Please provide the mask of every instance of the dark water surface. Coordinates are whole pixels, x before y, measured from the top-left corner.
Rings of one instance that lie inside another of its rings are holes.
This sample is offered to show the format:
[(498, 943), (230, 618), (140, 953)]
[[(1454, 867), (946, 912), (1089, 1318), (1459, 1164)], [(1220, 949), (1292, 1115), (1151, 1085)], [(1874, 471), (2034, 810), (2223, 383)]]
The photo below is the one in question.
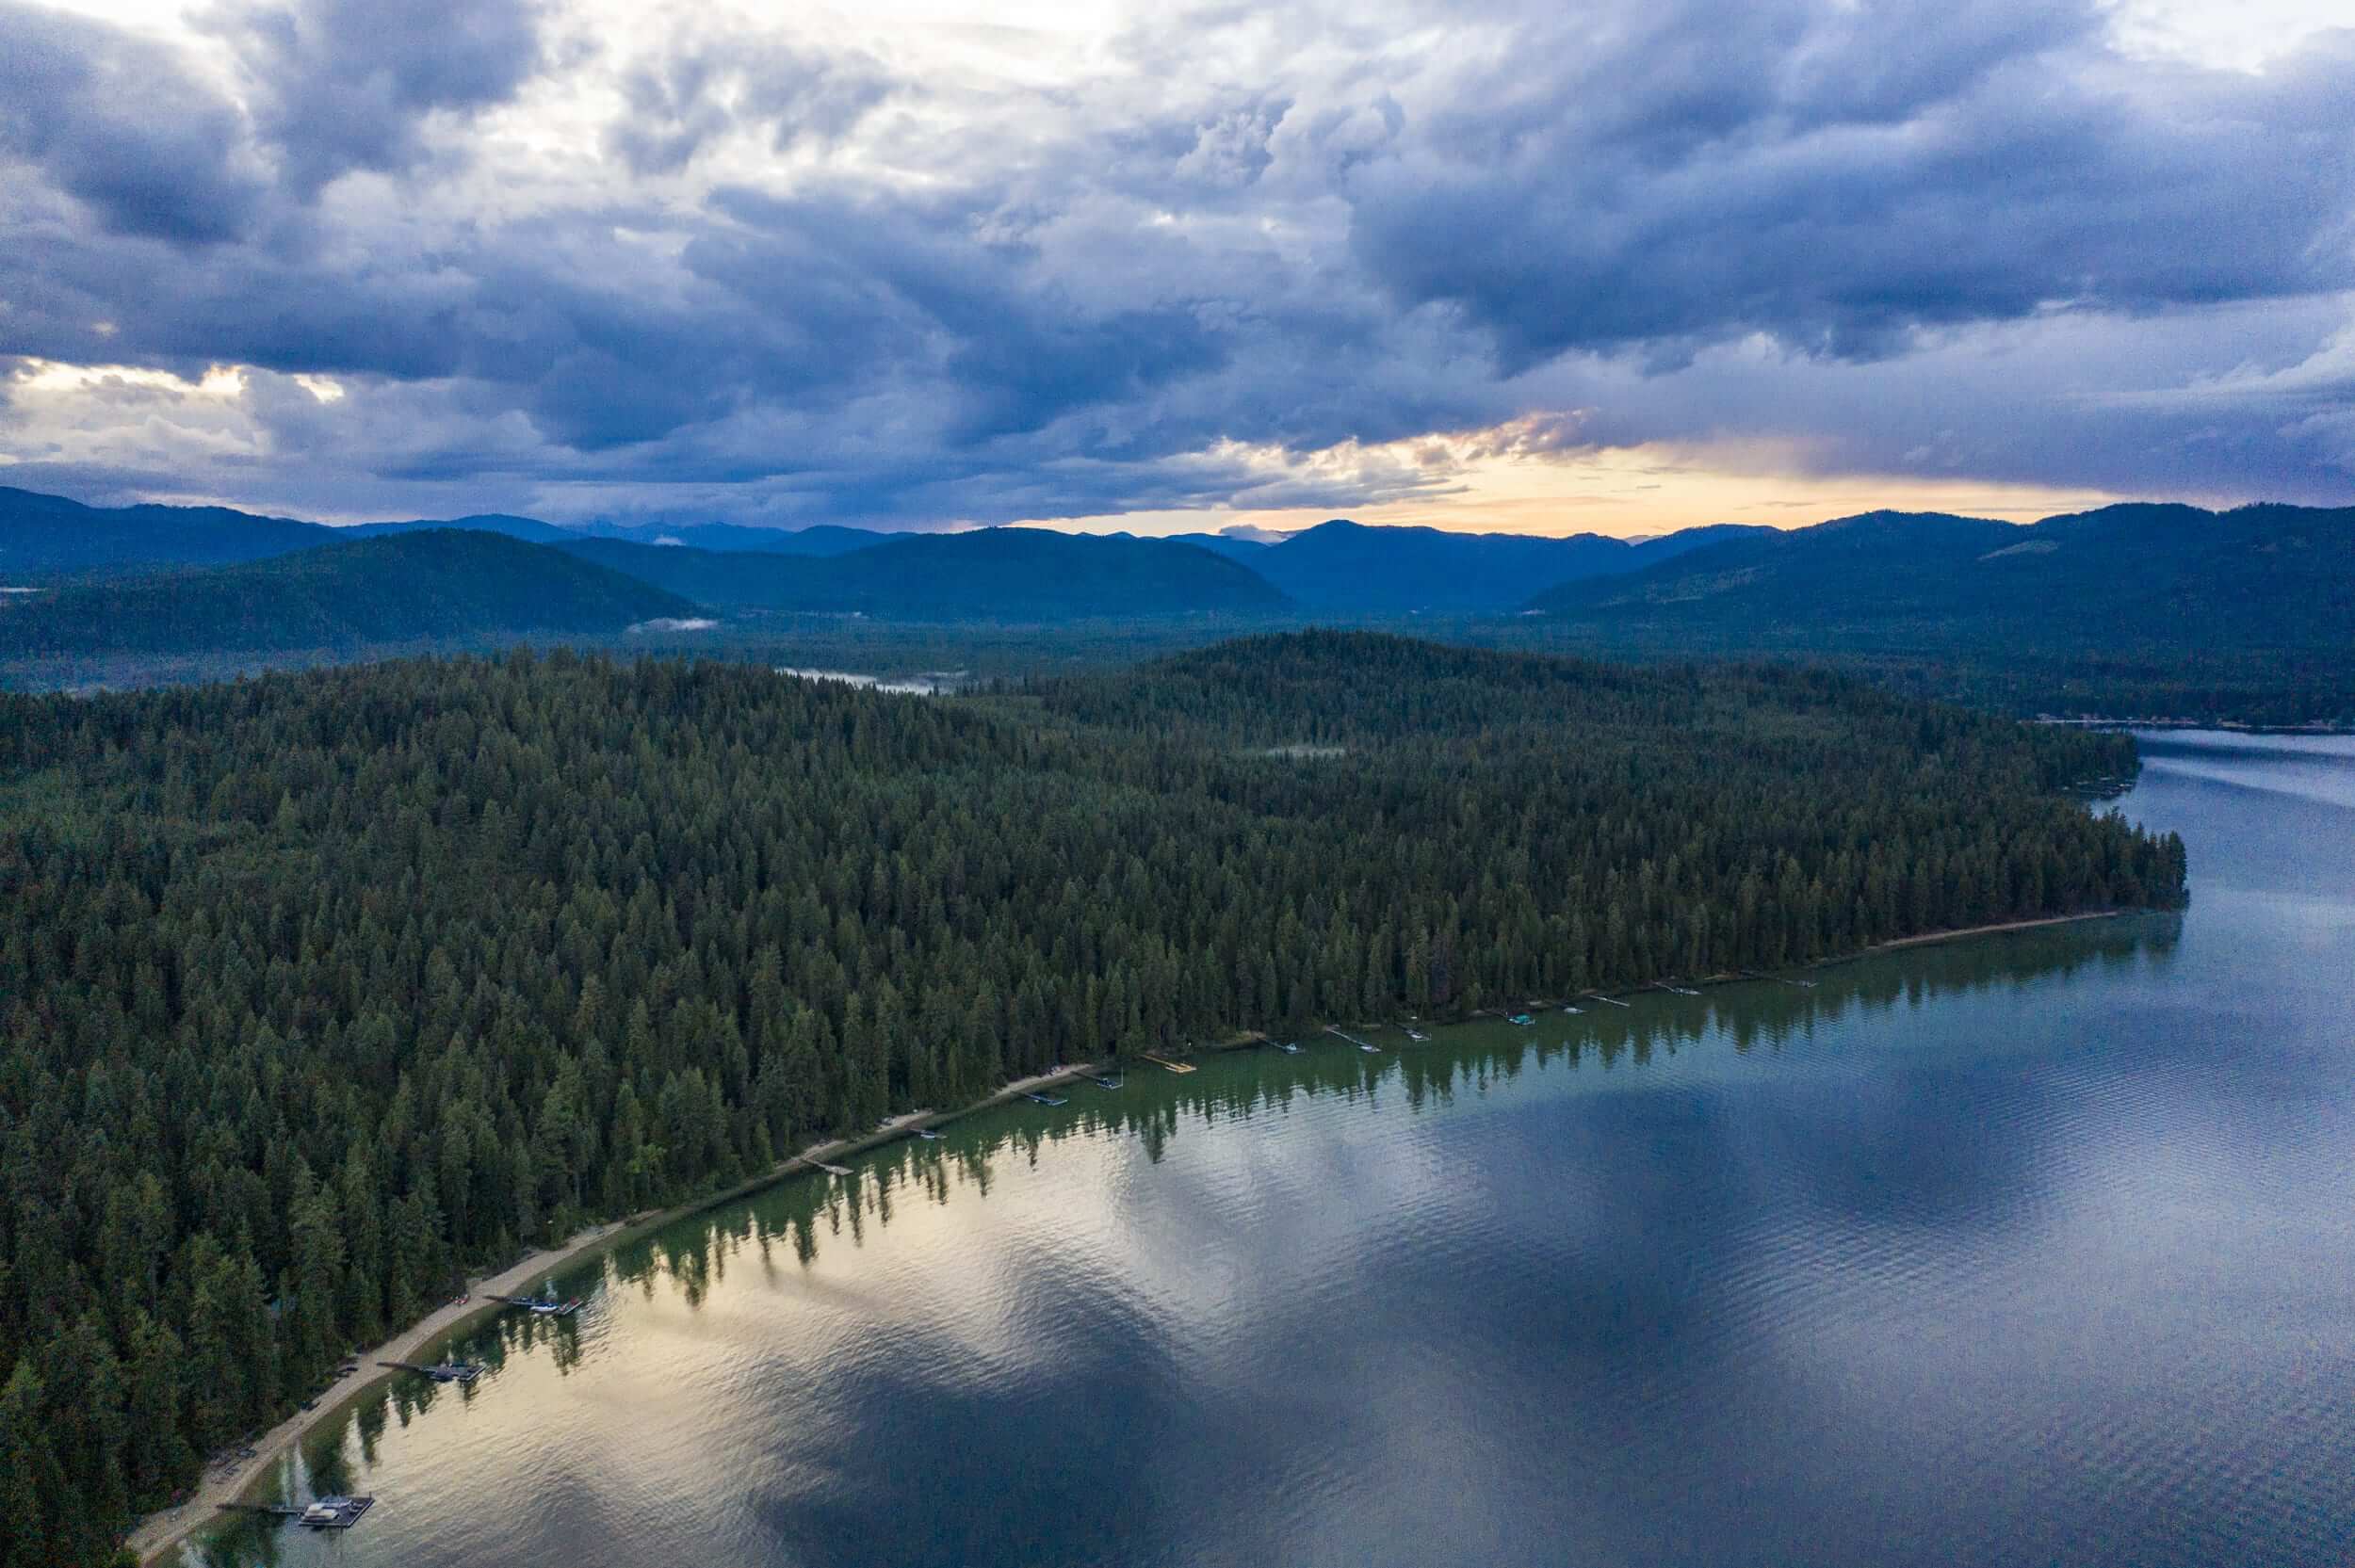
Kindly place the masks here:
[(1185, 1077), (1144, 1067), (1117, 1092), (1080, 1085), (1065, 1107), (996, 1110), (858, 1160), (854, 1180), (793, 1180), (556, 1283), (594, 1297), (576, 1326), (509, 1323), (470, 1342), (495, 1369), (469, 1393), (403, 1385), (314, 1447), (292, 1488), (372, 1492), (377, 1511), (344, 1538), (239, 1529), (196, 1557), (414, 1568), (666, 1568), (688, 1564), (2296, 1564), (2347, 1561), (2355, 1523), (2355, 743), (2155, 736), (2129, 814), (2187, 838), (2192, 909), (1926, 947), (1822, 971), (1813, 989), (1766, 982), (1459, 1031), (1372, 1057), (1341, 1044), (1210, 1059)]

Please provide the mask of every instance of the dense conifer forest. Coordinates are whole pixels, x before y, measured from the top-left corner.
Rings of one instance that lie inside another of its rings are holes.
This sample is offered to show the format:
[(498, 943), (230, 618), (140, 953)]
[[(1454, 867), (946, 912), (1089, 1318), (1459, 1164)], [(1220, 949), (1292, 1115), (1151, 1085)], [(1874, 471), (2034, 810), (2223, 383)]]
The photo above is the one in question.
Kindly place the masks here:
[(1907, 934), (2037, 914), (2182, 900), (2183, 850), (2066, 793), (2133, 768), (2132, 744), (1909, 702), (1821, 671), (1611, 667), (1439, 647), (1361, 634), (1315, 633), (1229, 643), (1122, 672), (1038, 681), (952, 699), (897, 698), (741, 665), (543, 655), (403, 662), (92, 700), (0, 696), (0, 1568), (106, 1561), (136, 1511), (168, 1500), (215, 1451), (317, 1389), (341, 1354), (414, 1318), (477, 1268), (577, 1227), (743, 1180), (822, 1134), (865, 1128), (894, 1108), (951, 1106), (1044, 1066), (1328, 1019), (1437, 1014), (1663, 978), (1794, 964)]

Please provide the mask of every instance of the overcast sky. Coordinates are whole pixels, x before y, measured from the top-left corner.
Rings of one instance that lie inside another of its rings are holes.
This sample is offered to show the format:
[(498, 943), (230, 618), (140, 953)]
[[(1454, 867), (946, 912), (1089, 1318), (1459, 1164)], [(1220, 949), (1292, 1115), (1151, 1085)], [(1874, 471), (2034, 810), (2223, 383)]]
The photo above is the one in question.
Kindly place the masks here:
[(2355, 38), (2344, 1), (1652, 0), (1054, 5), (905, 0), (826, 8), (639, 0), (149, 0), (0, 6), (0, 482), (97, 500), (204, 500), (333, 520), (512, 509), (544, 516), (930, 526), (1033, 519), (1154, 531), (1353, 517), (1470, 527), (1639, 533), (1711, 520), (1802, 522), (1885, 504), (2024, 518), (2120, 496), (2355, 503)]

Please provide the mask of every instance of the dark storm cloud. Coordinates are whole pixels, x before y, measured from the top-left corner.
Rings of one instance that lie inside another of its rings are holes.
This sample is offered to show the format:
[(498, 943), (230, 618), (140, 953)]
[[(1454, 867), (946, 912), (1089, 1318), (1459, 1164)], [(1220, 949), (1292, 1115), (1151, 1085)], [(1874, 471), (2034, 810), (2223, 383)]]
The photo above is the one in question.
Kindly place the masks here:
[(234, 105), (184, 74), (171, 52), (109, 27), (29, 6), (0, 4), (0, 156), (31, 166), (48, 186), (81, 204), (106, 233), (186, 243), (227, 240), (252, 221), (264, 194), (260, 171), (240, 156), (244, 125)]
[(1836, 358), (1899, 352), (1921, 326), (2017, 318), (2055, 304), (2141, 311), (2355, 286), (2347, 224), (2355, 145), (2355, 48), (2343, 34), (2289, 66), (2253, 76), (2120, 67), (2099, 44), (2100, 10), (2045, 4), (1826, 6), (1817, 0), (1648, 4), (1581, 8), (1527, 25), (1524, 49), (1456, 82), (1457, 99), (1347, 178), (1355, 250), (1371, 272), (1406, 300), (1450, 302), (1494, 336), (1508, 365), (1526, 366), (1567, 349), (1627, 349), (1673, 364), (1697, 345), (1752, 331)]
[(893, 86), (879, 63), (858, 52), (836, 56), (782, 46), (751, 47), (709, 44), (676, 50), (660, 60), (639, 64), (626, 73), (623, 86), (631, 113), (607, 129), (605, 146), (639, 174), (674, 173), (686, 166), (708, 140), (742, 126), (762, 128), (771, 148), (782, 153), (806, 138), (827, 143), (843, 137), (885, 99)]
[[(2355, 284), (2355, 35), (2324, 36), (2260, 74), (2205, 71), (2120, 57), (2090, 6), (1762, 3), (1465, 7), (1456, 18), (1175, 12), (1120, 38), (1127, 74), (995, 97), (907, 77), (861, 50), (692, 35), (608, 65), (620, 117), (560, 152), (477, 170), (476, 116), (604, 57), (555, 11), (512, 1), (239, 6), (208, 24), (248, 88), (240, 105), (169, 48), (0, 0), (0, 352), (201, 372), (214, 362), (345, 379), (341, 403), (257, 379), (247, 472), (308, 463), (350, 484), (479, 485), (484, 504), (521, 505), (508, 486), (565, 484), (621, 510), (664, 490), (766, 520), (983, 518), (1212, 505), (1351, 505), (1446, 488), (1379, 463), (1310, 472), (1264, 458), (1574, 411), (1516, 446), (1780, 438), (1871, 471), (2184, 488), (2250, 482), (2318, 496), (2355, 470), (2355, 441), (2328, 407), (2330, 375), (2270, 380), (2321, 349)], [(2101, 396), (2209, 379), (2197, 398)], [(2070, 373), (2092, 331), (2105, 385)], [(2019, 336), (1992, 359), (1972, 345), (1990, 331)], [(1388, 48), (1419, 24), (1429, 47)]]
[(237, 52), (254, 86), (257, 133), (277, 151), (289, 186), (305, 197), (349, 170), (394, 171), (410, 168), (423, 155), (420, 122), (439, 111), (470, 112), (503, 103), (541, 62), (540, 7), (532, 0), (298, 0), (232, 7), (212, 23)]

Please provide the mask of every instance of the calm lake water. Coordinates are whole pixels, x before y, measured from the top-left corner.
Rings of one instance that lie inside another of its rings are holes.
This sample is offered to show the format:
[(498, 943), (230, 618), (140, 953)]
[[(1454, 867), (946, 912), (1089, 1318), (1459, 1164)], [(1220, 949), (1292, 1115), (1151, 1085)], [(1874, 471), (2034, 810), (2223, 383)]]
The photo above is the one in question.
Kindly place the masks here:
[(2355, 743), (2157, 736), (2126, 810), (2189, 841), (2191, 910), (1916, 949), (1820, 972), (1815, 988), (1763, 983), (1483, 1027), (1370, 1057), (1340, 1043), (1210, 1059), (1185, 1077), (1145, 1067), (1117, 1092), (1079, 1085), (1064, 1108), (1008, 1107), (857, 1160), (855, 1179), (795, 1179), (555, 1283), (593, 1299), (577, 1324), (507, 1323), (464, 1346), (495, 1366), (469, 1393), (403, 1382), (288, 1466), (292, 1489), (372, 1492), (377, 1510), (346, 1537), (240, 1527), (195, 1556), (229, 1562), (673, 1568), (680, 1564), (2300, 1564), (2344, 1561), (2355, 1525)]

